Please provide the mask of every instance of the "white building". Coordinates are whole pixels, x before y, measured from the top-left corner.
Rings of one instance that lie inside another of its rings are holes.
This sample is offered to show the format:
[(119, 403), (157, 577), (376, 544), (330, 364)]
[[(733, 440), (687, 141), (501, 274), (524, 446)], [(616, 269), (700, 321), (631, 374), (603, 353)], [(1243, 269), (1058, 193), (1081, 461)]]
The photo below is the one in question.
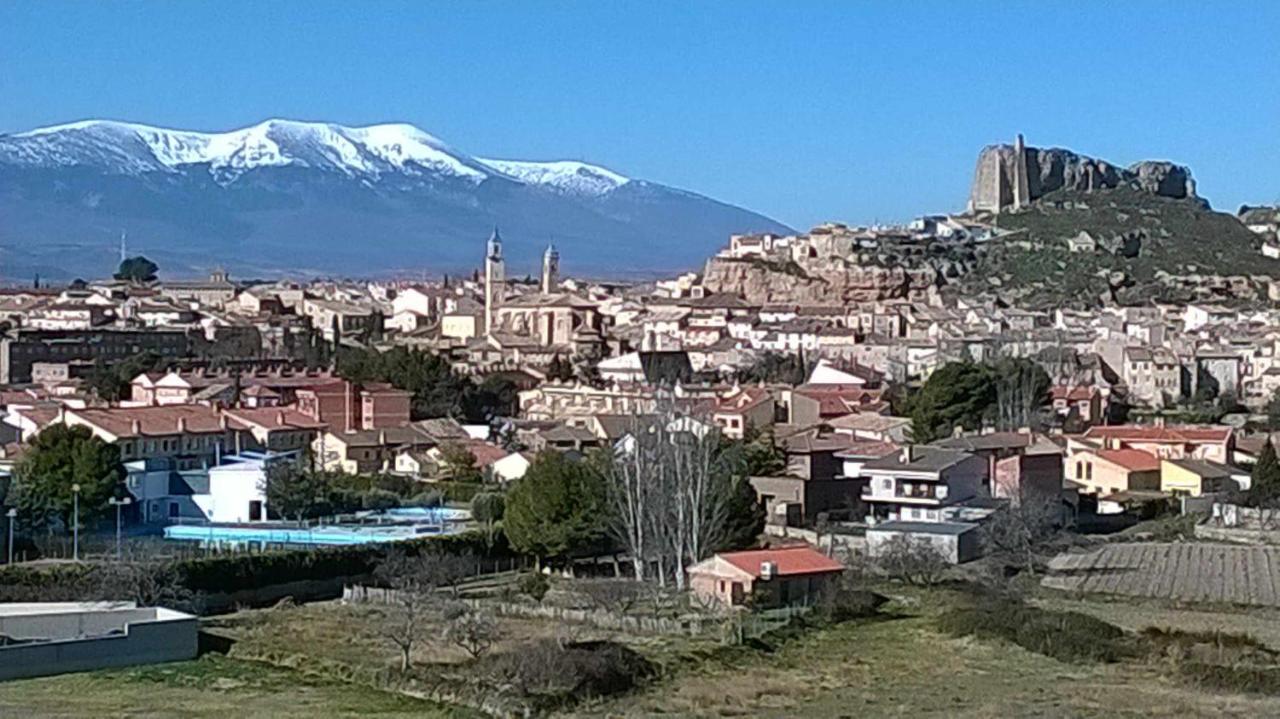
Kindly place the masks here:
[(898, 452), (862, 465), (861, 474), (868, 480), (861, 499), (869, 506), (868, 520), (937, 522), (947, 521), (945, 508), (983, 494), (989, 464), (982, 458), (966, 452), (928, 447), (907, 446)]
[(267, 517), (266, 483), (268, 466), (274, 461), (296, 461), (293, 455), (246, 452), (241, 454), (222, 457), (219, 463), (208, 468), (178, 471), (173, 469), (170, 462), (163, 460), (142, 460), (126, 463), (126, 487), (138, 505), (141, 521), (148, 523), (210, 522), (223, 523), (240, 523), (266, 521)]

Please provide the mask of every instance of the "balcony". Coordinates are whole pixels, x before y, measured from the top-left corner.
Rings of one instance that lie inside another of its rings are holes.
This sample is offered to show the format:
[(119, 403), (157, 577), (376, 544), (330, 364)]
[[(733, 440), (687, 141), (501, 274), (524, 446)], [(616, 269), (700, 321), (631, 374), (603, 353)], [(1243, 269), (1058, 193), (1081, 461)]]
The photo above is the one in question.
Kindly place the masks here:
[(927, 482), (899, 482), (895, 489), (894, 496), (899, 499), (907, 500), (944, 501), (948, 495), (948, 486)]

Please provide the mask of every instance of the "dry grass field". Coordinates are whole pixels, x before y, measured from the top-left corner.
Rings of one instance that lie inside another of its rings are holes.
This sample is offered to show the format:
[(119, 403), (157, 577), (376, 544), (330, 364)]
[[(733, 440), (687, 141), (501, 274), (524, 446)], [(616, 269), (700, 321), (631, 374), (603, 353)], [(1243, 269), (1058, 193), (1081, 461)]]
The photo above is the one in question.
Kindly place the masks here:
[(0, 717), (54, 719), (102, 719), (120, 717), (135, 719), (218, 719), (260, 717), (275, 719), (313, 719), (317, 717), (367, 717), (373, 719), (462, 719), (473, 714), (406, 697), (340, 682), (328, 681), (294, 671), (214, 655), (195, 661), (0, 683)]
[[(811, 717), (818, 719), (850, 717), (1234, 717), (1280, 716), (1280, 697), (1208, 691), (1169, 676), (1158, 666), (1142, 663), (1064, 663), (1004, 642), (951, 637), (935, 629), (932, 613), (951, 602), (944, 591), (901, 589), (899, 597), (889, 608), (900, 616), (880, 621), (845, 624), (809, 632), (770, 653), (746, 650), (728, 653), (654, 685), (636, 695), (581, 709), (574, 716)], [(1196, 622), (1170, 612), (1167, 627), (1197, 629)]]

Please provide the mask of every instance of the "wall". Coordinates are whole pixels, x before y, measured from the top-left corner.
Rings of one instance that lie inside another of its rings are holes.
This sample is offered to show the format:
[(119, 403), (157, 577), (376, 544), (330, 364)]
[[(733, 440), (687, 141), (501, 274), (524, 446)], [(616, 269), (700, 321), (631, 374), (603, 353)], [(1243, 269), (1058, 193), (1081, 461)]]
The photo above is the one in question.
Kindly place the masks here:
[[(115, 617), (115, 620), (133, 618), (124, 628), (125, 633), (102, 637), (75, 639), (0, 647), (0, 680), (44, 676), (79, 671), (193, 659), (197, 653), (198, 622), (196, 618), (172, 613), (183, 618), (160, 621), (145, 621), (141, 616)], [(102, 612), (84, 612), (71, 615), (48, 615), (29, 618), (31, 629), (55, 633), (58, 624), (85, 622), (97, 630), (113, 625), (112, 618), (82, 616)], [(0, 633), (7, 633), (18, 628), (27, 617), (7, 617), (0, 620)], [(168, 610), (132, 610), (150, 615)]]

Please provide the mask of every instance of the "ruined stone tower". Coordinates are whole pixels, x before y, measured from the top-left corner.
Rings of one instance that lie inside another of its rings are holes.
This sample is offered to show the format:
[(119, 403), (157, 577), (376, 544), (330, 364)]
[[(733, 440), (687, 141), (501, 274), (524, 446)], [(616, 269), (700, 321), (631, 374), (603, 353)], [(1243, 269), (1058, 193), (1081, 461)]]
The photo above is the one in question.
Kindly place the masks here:
[(1012, 200), (1013, 209), (1020, 209), (1028, 205), (1030, 201), (1028, 166), (1026, 151), (1023, 135), (1018, 133), (1015, 141), (1011, 183), (1013, 195)]
[(984, 211), (997, 213), (1006, 208), (1019, 209), (1028, 206), (1032, 200), (1028, 156), (1023, 136), (1018, 134), (1013, 145), (1001, 145), (989, 146), (980, 154), (971, 191), (968, 207), (969, 212)]

